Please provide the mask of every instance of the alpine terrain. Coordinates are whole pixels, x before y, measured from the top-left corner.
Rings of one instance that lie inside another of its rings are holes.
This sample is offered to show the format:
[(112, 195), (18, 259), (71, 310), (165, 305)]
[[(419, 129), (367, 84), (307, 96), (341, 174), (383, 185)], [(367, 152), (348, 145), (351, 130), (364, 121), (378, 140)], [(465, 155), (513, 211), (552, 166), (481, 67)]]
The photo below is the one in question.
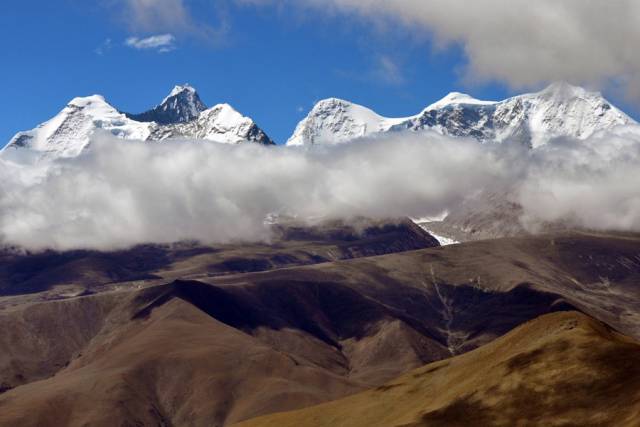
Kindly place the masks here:
[[(0, 427), (640, 427), (640, 55), (640, 0), (601, 1), (269, 0), (68, 0), (49, 3), (4, 2), (0, 12), (4, 86), (0, 128)], [(476, 97), (463, 93), (460, 84), (474, 84)]]
[(477, 100), (468, 95), (456, 92), (449, 94), (439, 101), (426, 107), (422, 112), (414, 116), (401, 118), (384, 118), (368, 108), (342, 100), (332, 98), (318, 102), (306, 118), (299, 123), (294, 133), (288, 141), (287, 145), (331, 144), (340, 143), (367, 136), (406, 130), (417, 132), (431, 130), (444, 135), (475, 138), (480, 141), (517, 142), (536, 148), (552, 137), (571, 137), (584, 139), (599, 131), (626, 124), (636, 124), (634, 120), (613, 105), (598, 93), (564, 83), (555, 83), (540, 92), (521, 95), (497, 102)]
[(228, 104), (219, 104), (207, 109), (200, 99), (195, 89), (188, 85), (176, 86), (160, 104), (148, 111), (138, 114), (123, 113), (108, 103), (103, 96), (97, 95), (72, 99), (63, 110), (54, 117), (34, 129), (17, 133), (0, 153), (3, 158), (22, 162), (50, 158), (66, 158), (78, 156), (88, 145), (91, 137), (96, 131), (105, 131), (124, 139), (159, 141), (171, 138), (192, 138), (224, 143), (236, 144), (250, 142), (273, 146), (273, 141), (250, 118), (245, 117)]

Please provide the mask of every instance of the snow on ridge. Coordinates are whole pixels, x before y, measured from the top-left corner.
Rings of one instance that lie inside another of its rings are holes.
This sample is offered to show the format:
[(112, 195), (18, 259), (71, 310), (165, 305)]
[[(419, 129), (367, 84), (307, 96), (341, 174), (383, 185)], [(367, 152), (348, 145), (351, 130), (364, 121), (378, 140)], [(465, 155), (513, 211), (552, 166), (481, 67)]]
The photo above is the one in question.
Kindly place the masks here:
[(286, 145), (302, 145), (342, 143), (365, 136), (395, 131), (421, 131), (430, 129), (445, 135), (475, 138), (480, 141), (517, 142), (535, 148), (551, 138), (564, 136), (584, 139), (599, 131), (626, 124), (637, 124), (634, 120), (614, 106), (597, 92), (591, 92), (583, 88), (561, 82), (552, 84), (539, 92), (520, 95), (500, 101), (483, 101), (459, 92), (452, 92), (414, 116), (399, 118), (384, 117), (367, 108), (347, 101), (332, 98), (318, 102), (306, 118), (299, 123)]
[(100, 95), (74, 98), (54, 117), (29, 131), (19, 132), (2, 150), (3, 157), (13, 157), (14, 151), (25, 148), (36, 153), (40, 153), (40, 157), (46, 158), (55, 157), (74, 157), (78, 155), (88, 146), (91, 135), (98, 129), (102, 129), (122, 138), (133, 139), (146, 139), (149, 135), (149, 129), (148, 124), (136, 122), (128, 118), (113, 107)]
[[(170, 138), (196, 138), (219, 142), (232, 143), (254, 142), (264, 144), (273, 144), (269, 137), (249, 118), (242, 115), (228, 104), (220, 104), (208, 109), (200, 101), (195, 90), (189, 85), (175, 86), (171, 96), (166, 98), (163, 104), (148, 112), (137, 115), (122, 113), (107, 102), (103, 96), (95, 95), (74, 98), (55, 116), (31, 130), (18, 132), (0, 152), (1, 157), (21, 163), (25, 162), (30, 163), (46, 159), (73, 157), (78, 156), (88, 145), (91, 137), (97, 130), (103, 130), (123, 139), (150, 140), (162, 140)], [(174, 123), (163, 124), (147, 119), (158, 110), (166, 111), (173, 108), (180, 115), (188, 114), (189, 120), (178, 120)]]
[[(539, 92), (523, 94), (501, 101), (483, 101), (459, 92), (453, 92), (414, 116), (395, 118), (385, 117), (366, 107), (339, 98), (328, 98), (317, 103), (306, 118), (298, 124), (286, 145), (338, 144), (364, 137), (391, 132), (432, 130), (445, 135), (475, 138), (480, 141), (517, 142), (536, 148), (551, 138), (564, 136), (583, 139), (601, 131), (636, 122), (596, 92), (562, 82), (553, 84)], [(19, 132), (0, 153), (4, 156), (19, 149), (29, 149), (46, 157), (72, 157), (78, 155), (87, 145), (91, 134), (99, 128), (125, 139), (162, 140), (169, 138), (195, 138), (227, 143), (255, 142), (269, 145), (274, 143), (250, 118), (244, 116), (227, 104), (218, 104), (208, 109), (200, 100), (195, 89), (187, 84), (175, 86), (163, 103), (152, 110), (137, 115), (122, 113), (109, 104), (101, 95), (73, 98), (60, 113), (30, 131)]]
[(430, 105), (423, 111), (428, 111), (443, 108), (450, 105), (457, 104), (484, 105), (492, 105), (497, 103), (497, 101), (486, 101), (477, 99), (467, 94), (458, 92), (451, 92), (440, 100)]
[(383, 117), (367, 107), (337, 98), (327, 98), (316, 103), (309, 115), (298, 124), (294, 133), (287, 142), (287, 146), (296, 146), (317, 143), (340, 143), (369, 135), (387, 131), (392, 127), (402, 122), (408, 118), (391, 118)]
[(186, 83), (187, 84), (180, 85), (176, 85), (169, 94), (169, 95), (165, 97), (161, 103), (161, 104), (165, 103), (168, 99), (179, 94), (183, 92), (194, 93), (195, 95), (196, 91), (190, 84)]

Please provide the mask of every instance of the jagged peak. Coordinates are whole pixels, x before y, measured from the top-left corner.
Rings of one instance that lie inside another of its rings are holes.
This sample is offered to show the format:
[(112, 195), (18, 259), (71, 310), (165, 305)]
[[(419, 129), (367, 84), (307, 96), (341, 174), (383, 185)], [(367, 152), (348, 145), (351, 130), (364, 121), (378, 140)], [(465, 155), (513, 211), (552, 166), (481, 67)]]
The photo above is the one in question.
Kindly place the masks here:
[(158, 107), (162, 107), (170, 104), (174, 106), (174, 107), (179, 104), (184, 104), (196, 110), (201, 111), (206, 109), (206, 107), (200, 98), (196, 90), (188, 84), (176, 85), (172, 90), (168, 96), (164, 98)]
[(195, 88), (188, 83), (186, 83), (182, 85), (176, 85), (172, 91), (172, 94), (174, 94), (185, 91), (192, 92), (196, 92)]
[(167, 102), (170, 98), (184, 94), (191, 97), (198, 96), (196, 89), (186, 82), (185, 84), (179, 85), (175, 85), (171, 91), (168, 96), (165, 97), (161, 103), (161, 105)]
[(137, 121), (148, 122), (155, 122), (163, 125), (188, 122), (196, 119), (201, 112), (207, 109), (206, 105), (202, 102), (196, 90), (188, 84), (175, 86), (167, 97), (165, 97), (161, 103), (150, 110), (139, 114), (127, 114), (128, 117)]

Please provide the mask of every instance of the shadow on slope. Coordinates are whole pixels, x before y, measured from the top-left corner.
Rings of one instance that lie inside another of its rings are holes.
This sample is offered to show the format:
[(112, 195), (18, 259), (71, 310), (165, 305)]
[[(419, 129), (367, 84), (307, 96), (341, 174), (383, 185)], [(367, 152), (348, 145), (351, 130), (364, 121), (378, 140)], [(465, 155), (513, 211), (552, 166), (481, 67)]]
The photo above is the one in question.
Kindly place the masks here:
[(603, 425), (636, 426), (640, 409), (640, 345), (635, 341), (621, 335), (589, 317), (575, 312), (567, 312), (544, 316), (529, 322), (486, 346), (463, 355), (420, 368), (376, 389), (307, 409), (257, 418), (237, 425), (244, 427), (265, 427), (378, 426), (382, 427), (457, 426), (511, 426), (526, 421), (529, 426), (564, 425), (597, 426)]
[(139, 298), (152, 300), (134, 315), (133, 320), (148, 317), (152, 310), (177, 297), (192, 304), (210, 316), (221, 322), (250, 334), (260, 328), (300, 330), (339, 350), (343, 341), (351, 339), (358, 341), (374, 333), (380, 322), (400, 321), (423, 336), (455, 353), (469, 351), (464, 346), (466, 342), (482, 335), (499, 336), (528, 320), (545, 313), (576, 309), (557, 295), (532, 289), (528, 284), (520, 285), (507, 292), (493, 292), (466, 285), (455, 286), (440, 284), (431, 293), (399, 284), (393, 290), (396, 294), (405, 297), (394, 300), (369, 295), (342, 283), (334, 277), (304, 281), (305, 272), (287, 271), (291, 278), (270, 280), (266, 278), (252, 284), (218, 287), (195, 281), (177, 281), (167, 286), (153, 288), (143, 293)]
[(107, 252), (83, 250), (62, 252), (48, 251), (34, 254), (8, 250), (0, 252), (0, 295), (17, 295), (44, 291), (60, 285), (77, 285), (89, 288), (117, 282), (157, 279), (165, 277), (176, 278), (172, 270), (180, 270), (179, 275), (192, 273), (213, 275), (259, 271), (290, 266), (301, 265), (433, 247), (439, 245), (437, 241), (409, 220), (389, 221), (378, 221), (359, 219), (352, 224), (344, 221), (332, 221), (314, 226), (305, 226), (298, 224), (275, 224), (275, 241), (271, 244), (242, 244), (211, 247), (189, 242), (170, 245), (142, 245), (126, 250)]

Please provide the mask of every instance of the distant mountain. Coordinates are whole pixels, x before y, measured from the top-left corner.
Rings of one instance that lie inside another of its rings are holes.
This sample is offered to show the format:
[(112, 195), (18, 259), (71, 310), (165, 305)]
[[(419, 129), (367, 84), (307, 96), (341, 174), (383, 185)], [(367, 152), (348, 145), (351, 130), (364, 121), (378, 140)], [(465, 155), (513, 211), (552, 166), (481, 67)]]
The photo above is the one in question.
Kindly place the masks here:
[(331, 99), (320, 101), (297, 127), (287, 145), (331, 144), (343, 142), (370, 135), (407, 130), (414, 131), (433, 130), (444, 135), (475, 138), (482, 142), (493, 140), (501, 142), (514, 141), (533, 147), (543, 144), (548, 138), (565, 136), (583, 139), (598, 131), (625, 124), (637, 123), (597, 93), (565, 83), (555, 83), (540, 92), (521, 95), (497, 102), (477, 100), (465, 94), (454, 92), (426, 108), (415, 116), (400, 118), (386, 118), (364, 107), (343, 100)]
[(141, 122), (153, 122), (163, 125), (189, 122), (197, 118), (201, 112), (207, 109), (194, 88), (189, 85), (177, 85), (171, 92), (159, 105), (148, 111), (138, 114), (127, 114), (128, 118)]
[(102, 129), (124, 139), (139, 139), (144, 140), (149, 139), (151, 124), (138, 122), (128, 118), (106, 102), (102, 96), (98, 95), (93, 96), (73, 98), (63, 110), (51, 119), (31, 130), (17, 133), (0, 153), (3, 158), (9, 158), (15, 160), (29, 160), (43, 158), (72, 157), (78, 156), (89, 143), (90, 136), (98, 129)]
[(76, 157), (88, 146), (91, 135), (97, 130), (107, 131), (120, 138), (153, 141), (165, 140), (171, 138), (194, 138), (233, 144), (248, 142), (273, 145), (273, 141), (249, 118), (242, 115), (227, 104), (220, 104), (208, 109), (201, 101), (196, 91), (191, 86), (175, 86), (172, 91), (158, 106), (144, 113), (138, 114), (129, 114), (120, 112), (99, 95), (73, 98), (59, 114), (32, 130), (20, 132), (0, 151), (0, 156), (22, 162), (45, 158)]
[(300, 122), (296, 128), (292, 137), (288, 140), (287, 145), (325, 144), (346, 142), (353, 139), (377, 133), (389, 131), (393, 126), (402, 124), (407, 119), (403, 118), (398, 119), (382, 117), (368, 108), (343, 100), (335, 98), (330, 98), (317, 103), (307, 117)]
[(276, 144), (251, 119), (242, 115), (228, 104), (220, 104), (200, 112), (196, 119), (190, 121), (170, 124), (163, 126), (157, 126), (152, 129), (150, 140), (163, 140), (169, 138), (178, 138), (187, 136), (193, 138), (209, 140), (222, 143), (236, 144), (246, 142), (253, 142), (268, 145)]
[[(444, 135), (475, 138), (480, 141), (517, 142), (534, 148), (554, 137), (586, 138), (598, 131), (636, 122), (597, 93), (565, 83), (555, 83), (540, 92), (521, 95), (501, 101), (483, 101), (458, 92), (451, 93), (414, 116), (397, 118), (384, 117), (365, 107), (343, 100), (332, 98), (318, 102), (306, 118), (299, 123), (286, 145), (337, 144), (367, 136), (406, 131), (416, 132), (432, 130)], [(121, 138), (153, 141), (188, 138), (235, 144), (250, 142), (273, 146), (271, 138), (250, 118), (244, 116), (227, 104), (219, 104), (209, 108), (202, 102), (196, 90), (187, 84), (175, 87), (160, 104), (148, 111), (138, 114), (124, 113), (112, 106), (100, 95), (75, 98), (56, 116), (34, 129), (18, 133), (0, 153), (3, 158), (10, 158), (21, 162), (36, 159), (78, 156), (88, 144), (91, 136), (98, 128), (107, 131)]]

